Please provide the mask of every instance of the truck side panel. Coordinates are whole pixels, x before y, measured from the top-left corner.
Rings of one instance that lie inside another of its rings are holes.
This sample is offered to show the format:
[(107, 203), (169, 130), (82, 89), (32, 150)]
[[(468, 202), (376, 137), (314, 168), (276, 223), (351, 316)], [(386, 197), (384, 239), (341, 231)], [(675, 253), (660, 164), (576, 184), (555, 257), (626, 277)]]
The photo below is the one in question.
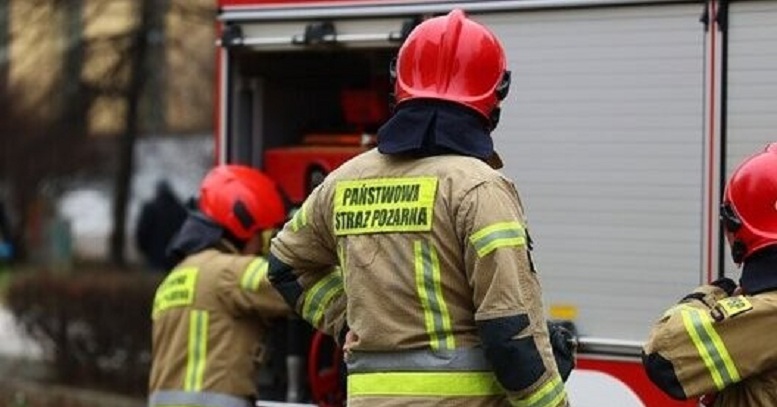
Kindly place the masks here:
[(578, 310), (577, 324), (583, 335), (634, 340), (642, 340), (656, 315), (700, 281), (702, 166), (702, 148), (704, 105), (704, 28), (699, 22), (700, 4), (658, 4), (643, 6), (546, 10), (475, 16), (495, 30), (506, 46), (514, 83), (503, 109), (503, 120), (493, 137), (506, 163), (505, 172), (516, 181), (527, 209), (537, 260), (545, 289), (546, 305), (566, 304)]
[[(743, 159), (768, 143), (777, 141), (777, 45), (777, 1), (743, 1), (730, 3), (728, 34), (728, 73), (727, 77), (728, 95), (726, 138), (727, 142), (726, 159), (726, 176), (730, 175)], [(738, 279), (739, 273), (730, 259), (729, 251), (725, 250), (723, 263), (726, 267), (726, 275)]]

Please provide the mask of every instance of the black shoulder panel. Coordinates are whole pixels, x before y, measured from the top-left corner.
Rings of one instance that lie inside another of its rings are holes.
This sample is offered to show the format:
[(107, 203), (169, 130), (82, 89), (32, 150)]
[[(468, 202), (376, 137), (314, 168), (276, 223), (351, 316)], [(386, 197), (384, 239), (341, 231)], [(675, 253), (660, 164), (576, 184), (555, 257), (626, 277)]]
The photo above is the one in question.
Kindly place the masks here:
[(523, 314), (514, 316), (499, 318), (478, 322), (478, 328), (487, 359), (489, 360), (500, 383), (506, 389), (512, 391), (524, 390), (539, 380), (546, 370), (544, 364), (533, 337), (529, 336), (519, 339), (512, 339), (530, 325), (528, 315)]
[(686, 400), (687, 398), (681, 385), (675, 373), (672, 363), (657, 353), (646, 354), (643, 352), (642, 357), (643, 365), (650, 380), (658, 387), (671, 397), (678, 400)]
[(289, 305), (294, 309), (296, 309), (297, 302), (303, 291), (301, 286), (297, 280), (297, 276), (293, 272), (293, 268), (283, 262), (271, 253), (269, 253), (267, 258), (268, 262), (268, 278), (271, 283)]

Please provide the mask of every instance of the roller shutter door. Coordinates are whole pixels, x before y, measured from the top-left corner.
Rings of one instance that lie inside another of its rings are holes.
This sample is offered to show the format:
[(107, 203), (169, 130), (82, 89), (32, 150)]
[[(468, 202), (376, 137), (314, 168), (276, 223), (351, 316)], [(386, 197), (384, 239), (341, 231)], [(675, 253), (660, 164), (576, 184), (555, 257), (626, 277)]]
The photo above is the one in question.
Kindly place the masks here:
[[(729, 45), (728, 64), (728, 106), (726, 172), (726, 179), (743, 159), (769, 142), (777, 142), (777, 1), (758, 0), (754, 1), (731, 2), (730, 7)], [(730, 256), (727, 251), (725, 265), (729, 276), (738, 277), (738, 272), (730, 260)]]
[(672, 4), (527, 11), (474, 16), (491, 27), (504, 41), (514, 79), (494, 140), (506, 163), (505, 171), (516, 183), (526, 207), (535, 248), (535, 255), (545, 292), (545, 305), (570, 304), (578, 307), (578, 328), (586, 336), (644, 340), (655, 317), (700, 281), (703, 119), (704, 115), (704, 30), (699, 21), (702, 4)]

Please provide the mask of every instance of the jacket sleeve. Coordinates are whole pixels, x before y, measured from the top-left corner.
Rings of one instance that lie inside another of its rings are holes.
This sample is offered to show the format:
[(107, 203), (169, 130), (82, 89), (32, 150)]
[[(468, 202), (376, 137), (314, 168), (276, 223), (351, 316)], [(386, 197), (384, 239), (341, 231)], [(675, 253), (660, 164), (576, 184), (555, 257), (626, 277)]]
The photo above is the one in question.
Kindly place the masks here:
[(335, 245), (335, 240), (331, 233), (331, 206), (328, 202), (327, 181), (315, 189), (292, 218), (272, 241), (271, 246), (269, 273), (270, 280), (286, 301), (299, 315), (317, 329), (337, 338), (345, 327), (345, 303), (342, 277)]
[(777, 367), (777, 349), (773, 344), (771, 329), (775, 307), (761, 295), (753, 296), (733, 295), (733, 282), (720, 284), (720, 280), (714, 284), (698, 287), (678, 304), (666, 311), (653, 328), (643, 350), (643, 364), (649, 377), (660, 388), (669, 395), (677, 399), (686, 399), (720, 391), (731, 385), (770, 369)]
[(550, 407), (567, 406), (568, 402), (565, 388), (553, 355), (541, 298), (541, 291), (529, 250), (529, 240), (517, 192), (508, 180), (501, 178), (482, 183), (467, 193), (458, 212), (456, 223), (464, 245), (466, 272), (473, 291), (473, 302), (476, 308), (475, 318), (486, 355), (493, 367), (498, 380), (507, 393), (512, 405), (519, 406), (541, 405)]
[(300, 283), (303, 288), (303, 293), (297, 303), (295, 309), (301, 317), (315, 328), (338, 340), (346, 327), (345, 314), (346, 306), (342, 276), (340, 267), (334, 267), (328, 273), (308, 273), (300, 276)]
[(229, 307), (232, 314), (240, 316), (277, 317), (291, 315), (292, 311), (279, 294), (272, 286), (267, 278), (268, 264), (267, 260), (261, 257), (237, 256), (230, 267), (220, 273), (219, 284), (219, 292), (221, 301)]

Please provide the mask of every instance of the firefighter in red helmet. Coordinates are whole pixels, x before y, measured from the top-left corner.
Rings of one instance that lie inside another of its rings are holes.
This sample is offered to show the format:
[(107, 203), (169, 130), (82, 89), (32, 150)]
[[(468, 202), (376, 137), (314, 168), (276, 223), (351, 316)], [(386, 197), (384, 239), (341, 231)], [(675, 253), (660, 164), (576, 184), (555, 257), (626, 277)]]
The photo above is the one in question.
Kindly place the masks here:
[(727, 182), (720, 211), (722, 227), (728, 240), (734, 262), (742, 268), (739, 284), (728, 278), (723, 278), (697, 288), (664, 314), (655, 326), (644, 349), (643, 362), (649, 376), (655, 384), (672, 397), (686, 399), (702, 396), (702, 403), (709, 406), (724, 407), (768, 407), (777, 405), (777, 348), (774, 344), (773, 332), (777, 315), (777, 143), (773, 143), (742, 162)]
[(157, 289), (153, 304), (152, 367), (150, 375), (149, 406), (253, 407), (253, 401), (257, 396), (254, 383), (256, 363), (261, 356), (261, 343), (272, 318), (288, 315), (292, 312), (267, 279), (267, 260), (256, 256), (266, 249), (266, 232), (280, 226), (286, 217), (285, 205), (272, 180), (255, 169), (239, 165), (222, 165), (212, 169), (201, 183), (199, 199), (170, 245), (171, 253), (178, 263)]
[(531, 259), (527, 224), (515, 185), (495, 170), (501, 166), (490, 135), (498, 123), (500, 102), (507, 96), (510, 80), (505, 53), (496, 35), (457, 9), (446, 15), (425, 20), (410, 33), (391, 68), (396, 104), (393, 116), (379, 130), (377, 148), (361, 154), (335, 170), (310, 195), (297, 214), (272, 241), (268, 276), (290, 305), (303, 310), (311, 289), (300, 279), (336, 264), (342, 268), (348, 320), (348, 406), (532, 406), (555, 407), (568, 405), (564, 383), (556, 363), (543, 310), (540, 285)]

